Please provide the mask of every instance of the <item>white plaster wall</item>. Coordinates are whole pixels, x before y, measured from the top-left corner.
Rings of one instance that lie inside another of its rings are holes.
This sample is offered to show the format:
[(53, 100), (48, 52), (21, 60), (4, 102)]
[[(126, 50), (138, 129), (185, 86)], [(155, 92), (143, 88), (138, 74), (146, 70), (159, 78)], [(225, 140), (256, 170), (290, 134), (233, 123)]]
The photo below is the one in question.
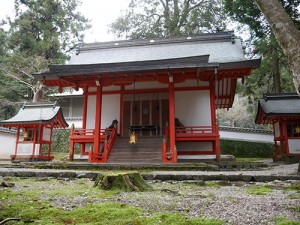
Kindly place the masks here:
[(4, 132), (0, 132), (0, 158), (6, 158), (8, 159), (10, 155), (14, 154), (15, 148), (16, 138), (16, 134), (8, 133)]
[(65, 129), (70, 129), (72, 125), (73, 123), (75, 127), (76, 128), (82, 128), (82, 120), (83, 119), (79, 118), (75, 120), (73, 118), (67, 119), (69, 118), (65, 118), (67, 123), (69, 124), (69, 127)]
[[(102, 103), (101, 128), (104, 128), (109, 126), (114, 119), (116, 119), (120, 122), (119, 114), (120, 116), (120, 95), (116, 94), (117, 95), (103, 95), (102, 98)], [(87, 119), (86, 128), (89, 129), (94, 129), (95, 125), (96, 105), (96, 96), (94, 95), (90, 95), (89, 97), (88, 95), (87, 114)]]
[(96, 105), (96, 95), (90, 95), (88, 96), (87, 107), (87, 115), (86, 128), (89, 129), (94, 129), (95, 125), (95, 115), (96, 111), (95, 113)]
[(51, 129), (47, 128), (44, 128), (43, 135), (43, 140), (47, 141), (51, 141), (50, 140)]
[(105, 128), (111, 125), (112, 121), (115, 119), (117, 119), (120, 123), (120, 95), (118, 94), (114, 95), (104, 95), (102, 99), (102, 113), (101, 128)]
[[(33, 145), (33, 143), (19, 143), (18, 146), (18, 150), (17, 155), (32, 155)], [(38, 144), (36, 144), (35, 149), (34, 155), (38, 155), (39, 153), (39, 149), (40, 145)]]
[(181, 91), (175, 93), (175, 117), (179, 118), (180, 121), (186, 126), (211, 126), (211, 119), (210, 98), (210, 94), (209, 90), (201, 90), (197, 91)]
[(290, 154), (299, 154), (300, 156), (300, 140), (298, 139), (288, 139), (289, 151)]

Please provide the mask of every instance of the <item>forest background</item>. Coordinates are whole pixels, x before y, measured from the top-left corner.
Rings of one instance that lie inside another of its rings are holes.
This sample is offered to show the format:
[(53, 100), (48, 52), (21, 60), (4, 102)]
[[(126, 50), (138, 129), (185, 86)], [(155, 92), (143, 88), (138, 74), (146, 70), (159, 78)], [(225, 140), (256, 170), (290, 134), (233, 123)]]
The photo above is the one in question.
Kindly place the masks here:
[[(284, 54), (264, 16), (252, 0), (140, 0), (131, 0), (127, 8), (107, 29), (118, 39), (132, 39), (166, 37), (189, 35), (230, 30), (234, 27), (236, 35), (240, 36), (243, 40), (245, 54), (248, 59), (260, 57), (262, 61), (261, 66), (245, 79), (238, 82), (236, 98), (232, 109), (218, 111), (218, 123), (222, 125), (255, 128), (254, 118), (256, 113), (257, 101), (265, 93), (281, 93), (294, 92), (292, 76), (287, 59)], [(51, 0), (47, 1), (41, 0), (15, 0), (15, 17), (3, 19), (0, 26), (0, 119), (10, 118), (24, 102), (32, 100), (39, 91), (43, 90), (44, 98), (57, 90), (48, 88), (34, 81), (32, 73), (47, 71), (47, 65), (57, 63), (65, 63), (82, 43), (85, 33), (90, 27), (89, 20), (78, 11), (80, 0)], [(300, 0), (279, 0), (281, 4), (299, 31), (300, 25), (300, 16), (299, 12)]]

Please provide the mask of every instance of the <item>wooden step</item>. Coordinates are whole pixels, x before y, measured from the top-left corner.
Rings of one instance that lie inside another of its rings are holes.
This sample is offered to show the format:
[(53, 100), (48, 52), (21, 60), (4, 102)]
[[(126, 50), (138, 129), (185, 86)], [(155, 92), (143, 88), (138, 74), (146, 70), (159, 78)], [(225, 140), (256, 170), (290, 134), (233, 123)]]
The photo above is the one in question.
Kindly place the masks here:
[(139, 137), (137, 144), (129, 144), (129, 138), (122, 138), (118, 137), (114, 145), (108, 160), (109, 163), (162, 163), (162, 137)]

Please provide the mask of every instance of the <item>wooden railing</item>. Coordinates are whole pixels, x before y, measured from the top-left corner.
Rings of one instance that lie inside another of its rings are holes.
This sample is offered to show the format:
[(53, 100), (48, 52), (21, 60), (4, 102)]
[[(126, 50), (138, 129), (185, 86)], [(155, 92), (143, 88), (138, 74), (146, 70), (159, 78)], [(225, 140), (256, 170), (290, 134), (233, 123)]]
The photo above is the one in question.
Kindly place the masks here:
[(187, 126), (183, 127), (176, 127), (175, 129), (175, 133), (178, 134), (195, 135), (200, 134), (211, 134), (216, 133), (217, 130), (216, 127), (208, 126)]
[(82, 137), (89, 136), (94, 136), (94, 129), (71, 129), (71, 137), (75, 137), (82, 136)]
[(168, 147), (168, 139), (166, 138), (163, 139), (162, 148), (162, 161), (166, 163), (170, 162), (174, 162), (174, 157), (176, 158), (177, 153), (176, 150), (176, 145), (175, 148), (173, 151)]
[[(193, 126), (175, 127), (175, 141), (211, 141), (215, 143), (218, 141), (218, 126), (216, 125), (214, 126)], [(162, 156), (163, 162), (172, 162), (177, 161), (173, 158), (177, 156), (177, 152), (176, 145), (173, 151), (168, 146), (169, 135), (170, 133), (169, 126), (166, 126), (165, 131), (165, 137), (162, 146)]]
[[(103, 143), (103, 148), (99, 151), (101, 152), (94, 152), (92, 148), (89, 151), (89, 161), (92, 162), (107, 162), (110, 153), (114, 143), (117, 136), (117, 130), (118, 129), (115, 128), (111, 129), (101, 129), (100, 132), (100, 143)], [(94, 129), (77, 129), (73, 128), (71, 129), (70, 140), (70, 146), (69, 157), (70, 161), (73, 161), (74, 155), (74, 145), (77, 143), (81, 144), (90, 143), (94, 143), (95, 136), (95, 132)]]
[(98, 152), (90, 151), (89, 154), (89, 161), (92, 162), (100, 162), (104, 163), (107, 162), (108, 158), (112, 148), (117, 136), (117, 129), (115, 128), (111, 128), (113, 129), (101, 129), (101, 140), (105, 140), (103, 142), (103, 147), (99, 153)]

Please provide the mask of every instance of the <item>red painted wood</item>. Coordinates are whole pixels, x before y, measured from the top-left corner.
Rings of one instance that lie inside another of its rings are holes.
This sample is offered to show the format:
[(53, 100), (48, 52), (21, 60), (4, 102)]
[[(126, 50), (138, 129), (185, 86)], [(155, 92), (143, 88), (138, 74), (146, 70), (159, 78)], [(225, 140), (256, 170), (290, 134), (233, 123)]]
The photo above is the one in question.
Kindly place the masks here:
[(17, 154), (18, 150), (17, 152), (19, 142), (20, 134), (20, 127), (17, 127), (16, 143), (15, 148), (15, 154), (13, 155), (17, 155)]
[(213, 143), (213, 147), (215, 155), (216, 153), (216, 158), (219, 162), (220, 158), (220, 149), (219, 136), (218, 127), (216, 123), (216, 115), (215, 94), (215, 82), (213, 79), (210, 83), (210, 85), (212, 88), (210, 90), (210, 99), (211, 117), (211, 124), (215, 134), (217, 135), (214, 142)]
[[(170, 151), (173, 152), (175, 151), (175, 146), (176, 142), (175, 137), (175, 99), (174, 88), (174, 84), (173, 82), (169, 82), (169, 126), (170, 144)], [(173, 162), (177, 162), (177, 157), (174, 153), (173, 158)]]
[(93, 152), (97, 154), (100, 152), (100, 139), (101, 121), (102, 103), (102, 86), (98, 86), (97, 88), (96, 103), (96, 107), (95, 124), (95, 133), (94, 144), (94, 148)]
[(39, 155), (42, 155), (43, 141), (43, 135), (45, 127), (40, 127), (39, 130), (41, 132), (38, 132), (38, 136), (39, 136), (38, 140), (40, 141), (39, 150)]
[(35, 153), (36, 144), (37, 138), (37, 128), (34, 128), (34, 133), (33, 144), (32, 155), (32, 159), (34, 157)]
[(120, 87), (120, 114), (119, 119), (120, 117), (119, 126), (120, 135), (123, 136), (123, 97), (124, 85)]

